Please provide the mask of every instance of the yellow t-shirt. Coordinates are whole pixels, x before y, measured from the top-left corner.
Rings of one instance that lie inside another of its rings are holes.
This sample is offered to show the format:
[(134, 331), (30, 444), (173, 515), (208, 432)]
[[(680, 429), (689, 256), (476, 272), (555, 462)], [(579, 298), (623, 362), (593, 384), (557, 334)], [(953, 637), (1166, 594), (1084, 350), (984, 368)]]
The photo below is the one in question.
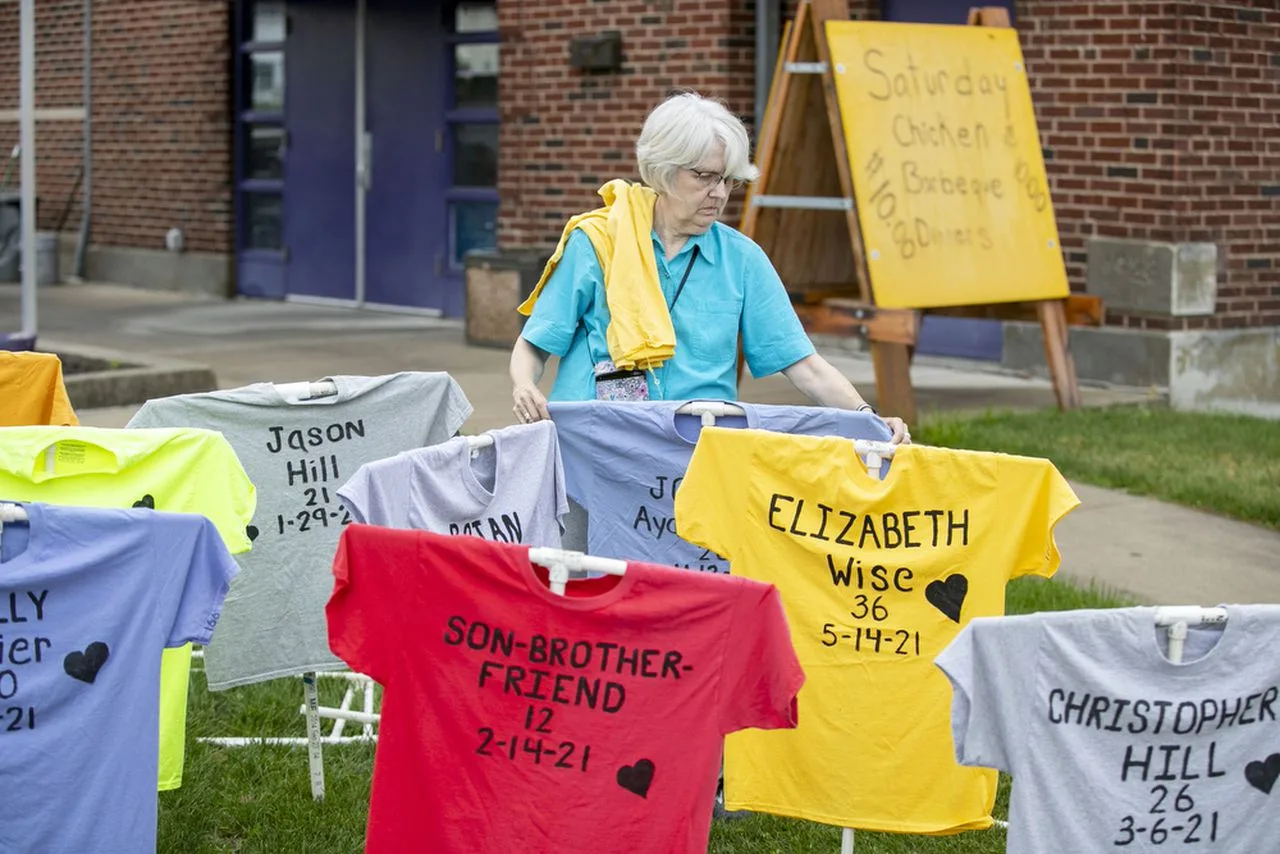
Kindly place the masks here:
[(704, 427), (675, 502), (676, 529), (680, 537), (729, 557), (732, 573), (775, 584), (781, 593), (793, 642), (807, 678), (799, 696), (799, 728), (783, 731), (748, 730), (727, 736), (725, 769), (725, 807), (766, 812), (852, 828), (920, 834), (941, 834), (990, 827), (997, 772), (957, 765), (950, 732), (951, 689), (933, 660), (972, 617), (1003, 614), (1006, 581), (1023, 574), (1053, 575), (1061, 561), (1051, 533), (1056, 522), (1080, 503), (1067, 483), (1048, 460), (918, 446), (900, 447), (883, 482), (870, 477), (849, 439), (785, 435), (758, 430)]
[(61, 362), (57, 355), (46, 353), (0, 351), (0, 427), (32, 425), (77, 425), (78, 421), (67, 395), (63, 380)]
[[(120, 508), (147, 507), (164, 511), (194, 513), (210, 518), (232, 555), (249, 550), (251, 542), (246, 530), (256, 507), (256, 492), (229, 443), (217, 432), (199, 429), (111, 429), (84, 427), (0, 427), (0, 500), (35, 501), (51, 504)], [(191, 645), (163, 650), (160, 682), (159, 791), (175, 789), (181, 785), (185, 750), (185, 729), (191, 650)]]

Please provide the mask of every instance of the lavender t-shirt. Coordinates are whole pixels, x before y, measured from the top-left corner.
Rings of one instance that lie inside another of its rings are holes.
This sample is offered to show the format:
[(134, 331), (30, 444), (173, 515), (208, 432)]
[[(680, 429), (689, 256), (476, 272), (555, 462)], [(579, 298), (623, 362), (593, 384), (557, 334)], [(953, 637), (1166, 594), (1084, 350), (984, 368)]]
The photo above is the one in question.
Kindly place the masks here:
[[(677, 536), (674, 518), (674, 495), (686, 471), (702, 427), (700, 417), (676, 412), (689, 401), (611, 402), (552, 402), (548, 405), (559, 435), (569, 497), (588, 511), (587, 551), (596, 556), (656, 563), (711, 572), (728, 573), (729, 561), (713, 552), (691, 544)], [(887, 441), (892, 435), (881, 419), (869, 413), (805, 406), (779, 406), (734, 402), (746, 415), (718, 417), (716, 427), (748, 427), (792, 434), (841, 436), (856, 439)]]
[(473, 449), (469, 437), (459, 437), (432, 447), (412, 450), (362, 466), (336, 493), (356, 522), (390, 527), (477, 536), (495, 541), (556, 548), (561, 546), (560, 519), (568, 509), (555, 424), (548, 421), (487, 431), (494, 444)]
[(163, 648), (207, 642), (218, 619), (220, 605), (237, 568), (213, 523), (202, 516), (137, 509), (78, 508), (33, 503), (25, 505), (30, 523), (7, 523), (0, 527), (0, 809), (0, 852), (135, 854), (156, 850), (160, 658)]

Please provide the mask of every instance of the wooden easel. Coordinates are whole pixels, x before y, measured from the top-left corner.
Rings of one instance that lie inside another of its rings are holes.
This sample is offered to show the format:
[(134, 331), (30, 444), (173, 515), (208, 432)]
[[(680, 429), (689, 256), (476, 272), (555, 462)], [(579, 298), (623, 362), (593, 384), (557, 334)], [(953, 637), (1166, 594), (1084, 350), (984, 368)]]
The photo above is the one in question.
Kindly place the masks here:
[[(963, 317), (1038, 320), (1043, 330), (1046, 355), (1060, 409), (1071, 410), (1082, 404), (1068, 339), (1068, 325), (1101, 325), (1102, 307), (1099, 298), (1076, 295), (1063, 299), (924, 309), (878, 308), (874, 303), (825, 30), (826, 20), (849, 20), (848, 0), (802, 0), (786, 31), (756, 149), (760, 176), (746, 200), (741, 230), (763, 247), (787, 285), (799, 317), (810, 332), (865, 335), (873, 358), (880, 413), (915, 422), (917, 413), (909, 370), (923, 312)], [(971, 8), (969, 25), (1010, 27), (1007, 10), (997, 7)]]

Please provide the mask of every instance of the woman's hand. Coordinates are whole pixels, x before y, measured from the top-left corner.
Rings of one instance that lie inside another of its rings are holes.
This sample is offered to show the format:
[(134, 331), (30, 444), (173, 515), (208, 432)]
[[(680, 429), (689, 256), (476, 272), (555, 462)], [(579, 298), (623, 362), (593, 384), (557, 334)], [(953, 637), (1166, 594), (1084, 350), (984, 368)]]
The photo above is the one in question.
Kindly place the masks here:
[(542, 376), (548, 354), (520, 336), (513, 347), (509, 371), (513, 385), (514, 411), (518, 423), (531, 423), (550, 418), (546, 398), (537, 386)]
[(892, 432), (891, 444), (911, 444), (912, 440), (907, 425), (901, 418), (895, 417), (889, 417), (882, 419)]
[(513, 411), (519, 423), (531, 423), (542, 420), (549, 420), (550, 417), (546, 399), (535, 383), (522, 383), (515, 386), (513, 392), (514, 403)]

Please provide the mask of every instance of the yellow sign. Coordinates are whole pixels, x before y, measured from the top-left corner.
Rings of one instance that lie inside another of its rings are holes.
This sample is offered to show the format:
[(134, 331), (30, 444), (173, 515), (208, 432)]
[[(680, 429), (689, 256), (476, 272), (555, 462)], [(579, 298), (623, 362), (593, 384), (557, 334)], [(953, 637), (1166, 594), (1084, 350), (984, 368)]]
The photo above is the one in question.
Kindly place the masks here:
[(1016, 31), (1007, 28), (831, 21), (826, 31), (875, 304), (896, 308), (926, 308), (1066, 297), (1069, 291), (1023, 59)]

